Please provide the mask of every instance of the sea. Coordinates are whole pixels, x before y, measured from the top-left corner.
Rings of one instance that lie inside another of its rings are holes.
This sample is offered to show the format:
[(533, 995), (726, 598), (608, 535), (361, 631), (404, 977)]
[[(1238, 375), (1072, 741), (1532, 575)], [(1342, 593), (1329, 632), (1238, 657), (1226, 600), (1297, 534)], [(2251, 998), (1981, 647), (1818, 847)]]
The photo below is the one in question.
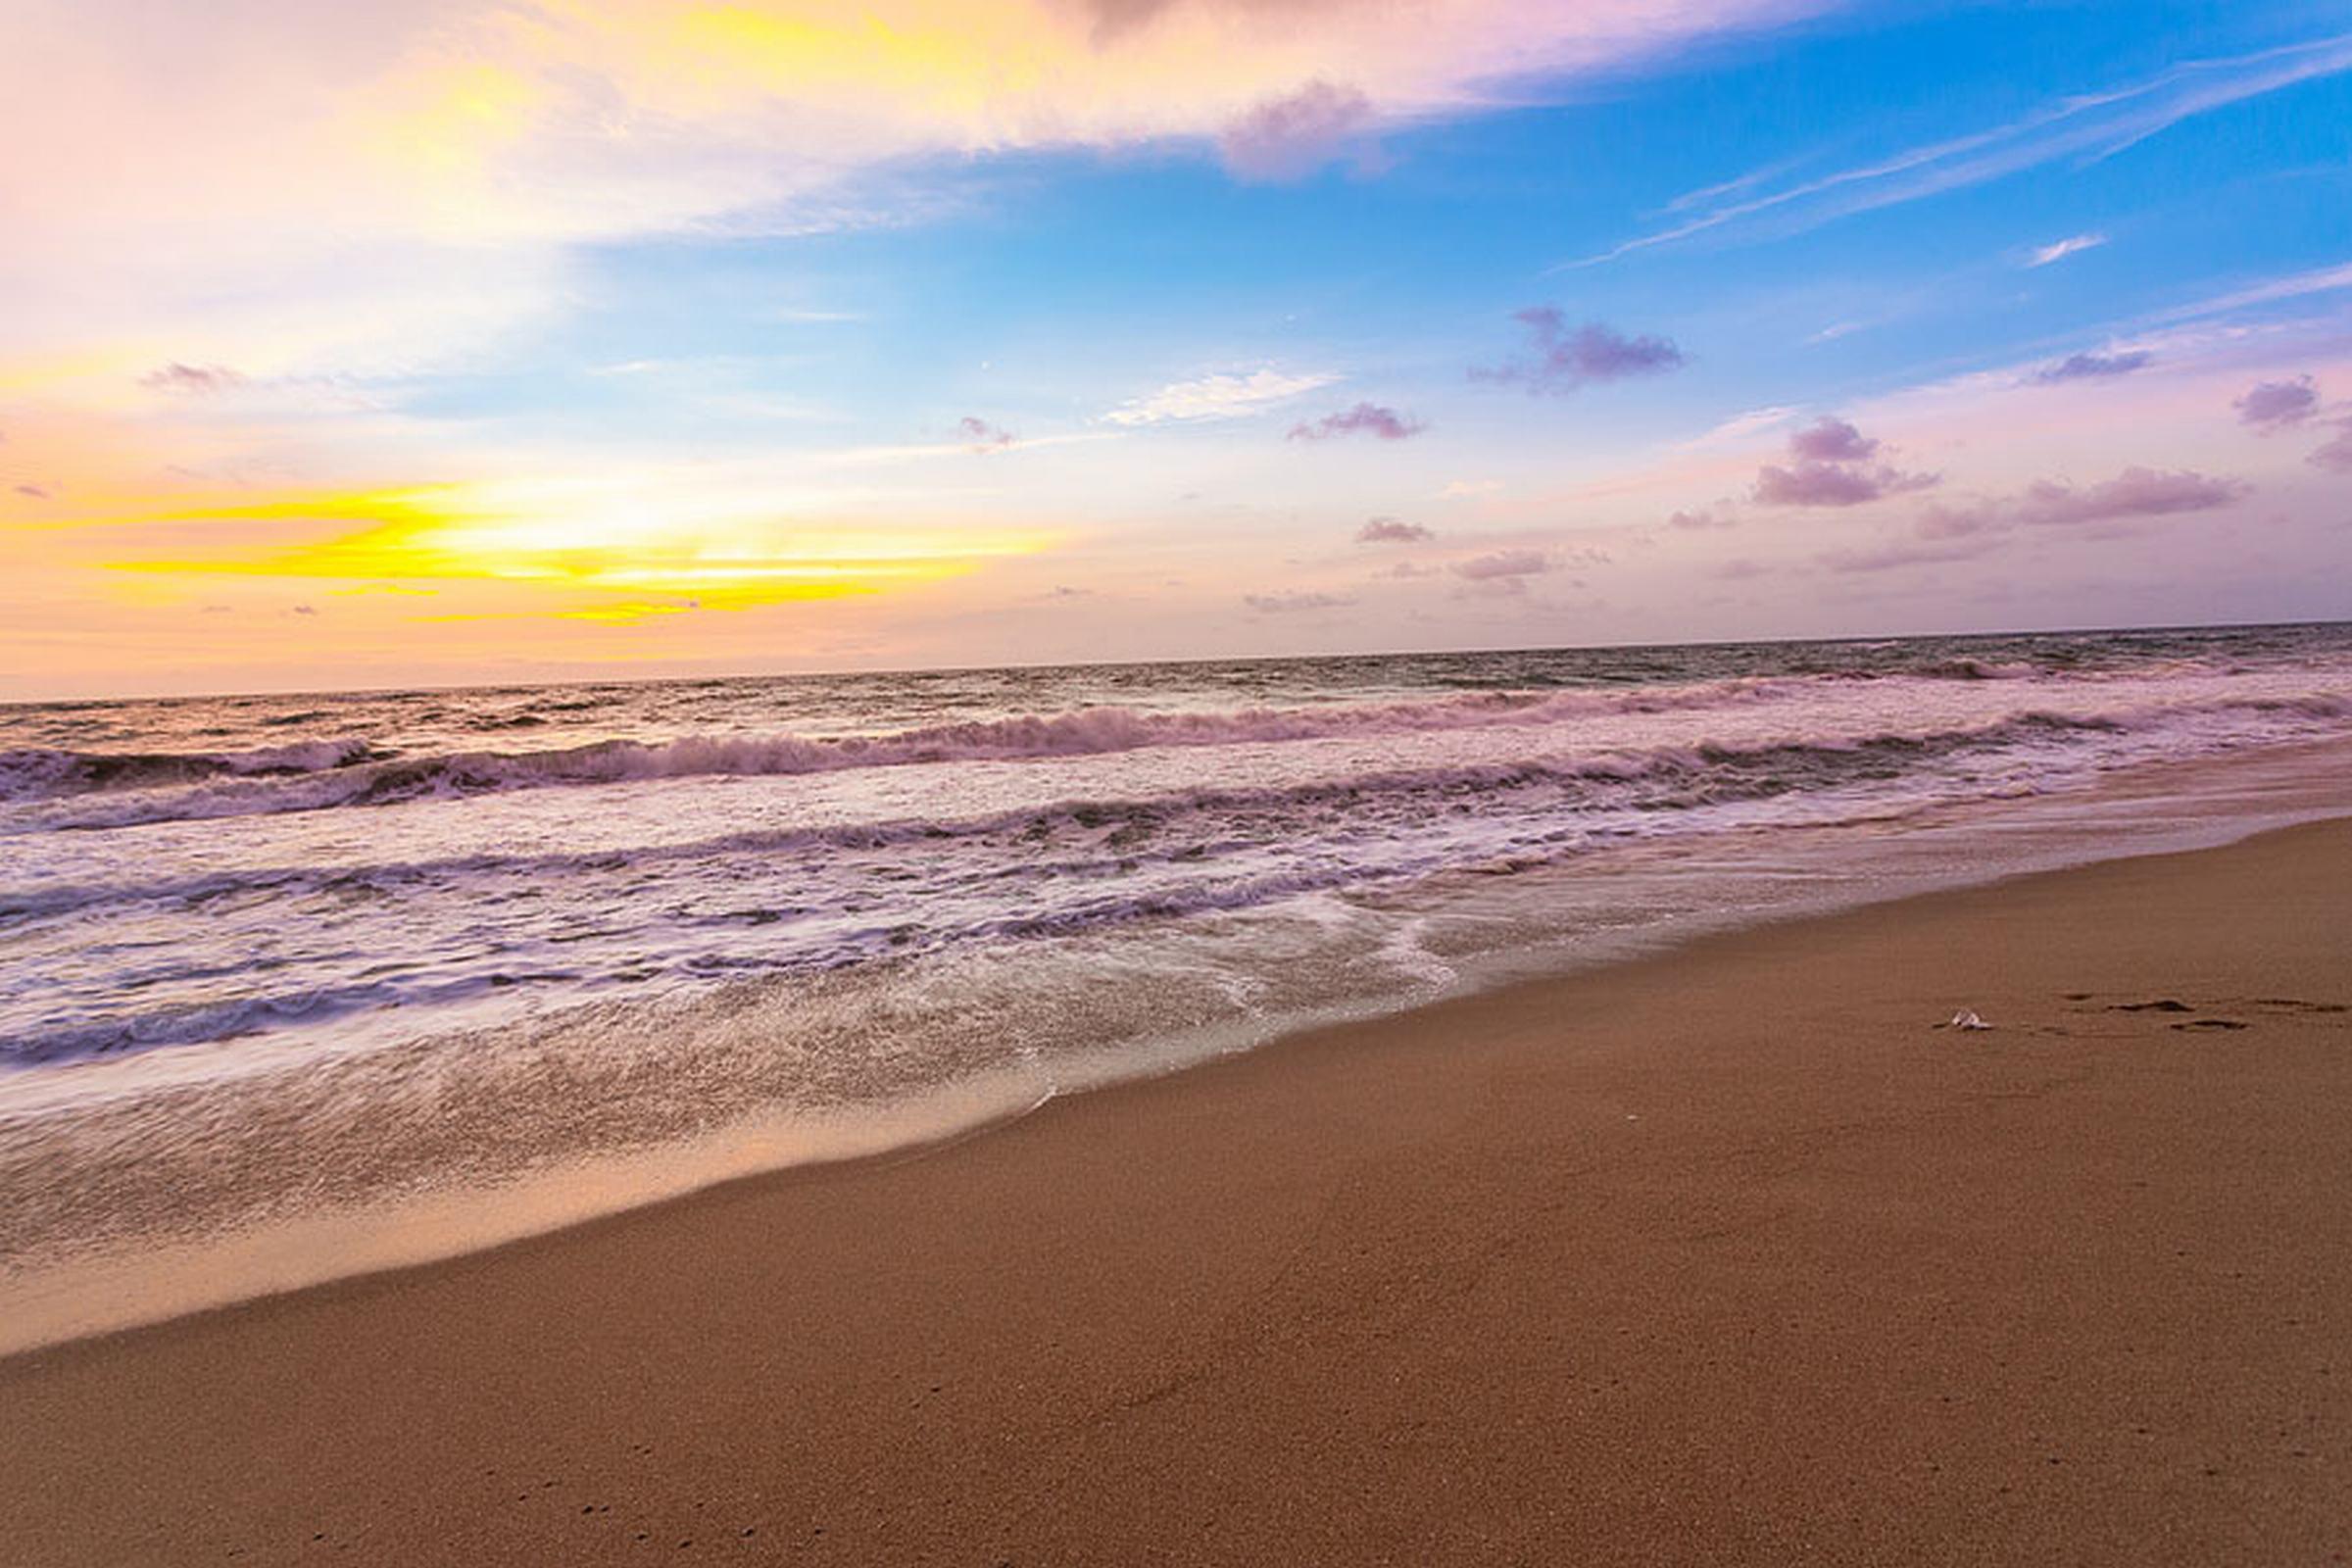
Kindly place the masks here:
[(478, 1248), (768, 1168), (912, 1149), (1001, 1124), (1059, 1096), (1256, 1047), (1289, 1031), (1659, 951), (1709, 932), (2086, 860), (2212, 844), (2352, 808), (2352, 626), (2339, 624), (1059, 666), (40, 704), (0, 708), (0, 1349), (19, 1348), (347, 1274)]

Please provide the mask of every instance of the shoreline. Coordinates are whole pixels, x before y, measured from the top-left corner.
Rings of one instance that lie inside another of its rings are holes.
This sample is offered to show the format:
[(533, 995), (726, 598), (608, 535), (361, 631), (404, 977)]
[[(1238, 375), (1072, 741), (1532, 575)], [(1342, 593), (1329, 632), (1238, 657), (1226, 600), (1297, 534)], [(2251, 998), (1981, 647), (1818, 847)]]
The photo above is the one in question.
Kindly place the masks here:
[[(0, 1297), (0, 1360), (379, 1275), (447, 1262), (682, 1201), (739, 1182), (912, 1157), (1012, 1126), (1060, 1102), (1193, 1072), (1266, 1049), (1598, 973), (1624, 964), (1665, 961), (1715, 941), (2117, 860), (2194, 853), (2351, 812), (2335, 805), (2327, 761), (2352, 762), (2352, 741), (2337, 739), (2278, 747), (2251, 758), (2202, 759), (2128, 769), (2096, 796), (2055, 797), (2056, 819), (1997, 819), (2004, 832), (2051, 835), (2055, 849), (2007, 851), (2008, 862), (1964, 875), (1929, 868), (1954, 854), (1924, 849), (1954, 825), (1915, 832), (1909, 851), (1921, 863), (1894, 861), (1874, 871), (1895, 885), (1855, 897), (1748, 909), (1732, 919), (1599, 939), (1596, 953), (1478, 977), (1434, 995), (1359, 999), (1251, 1025), (1209, 1028), (1196, 1044), (1171, 1036), (1039, 1074), (987, 1073), (948, 1083), (897, 1105), (857, 1107), (839, 1116), (785, 1115), (723, 1123), (685, 1142), (612, 1151), (421, 1197), (395, 1189), (389, 1197), (182, 1241), (166, 1234), (61, 1263), (36, 1264)], [(2066, 813), (2105, 809), (2110, 831), (2124, 830), (2114, 812), (2152, 789), (2163, 812), (2148, 844), (2100, 856)], [(91, 1301), (141, 1301), (90, 1322)], [(1956, 828), (1964, 847), (1987, 830), (1982, 819)]]
[[(1170, 1075), (1087, 1092), (945, 1145), (758, 1175), (440, 1262), (339, 1281), (0, 1359), (1, 1434), (36, 1461), (0, 1509), (0, 1538), (37, 1561), (289, 1560), (337, 1545), (403, 1562), (620, 1561), (687, 1540), (759, 1558), (1216, 1561), (1276, 1551), (1303, 1560), (1779, 1560), (1801, 1546), (1800, 1516), (1838, 1556), (2190, 1561), (2344, 1550), (2352, 1374), (2323, 1352), (2352, 1336), (2339, 1286), (2352, 1273), (2351, 1164), (2328, 1106), (2352, 1081), (2344, 984), (2352, 818), (2180, 854), (2116, 859), (1705, 937), (1667, 954), (1305, 1033)], [(2167, 1270), (2157, 1250), (2118, 1247), (2153, 1226), (2240, 1266)], [(1983, 1010), (1991, 1033), (1931, 1032), (1957, 1008)], [(2237, 1286), (2259, 1268), (2269, 1310), (2257, 1326)], [(2090, 1425), (2137, 1389), (2142, 1420)], [(1943, 1476), (2000, 1476), (1962, 1504)], [(2263, 1073), (2216, 1077), (2257, 1045)], [(2261, 1422), (2301, 1444), (2254, 1451)], [(1945, 1460), (1920, 1441), (1958, 1420)], [(1899, 1504), (1925, 1491), (1933, 1536)], [(1999, 1189), (2007, 1217), (1965, 1201)]]

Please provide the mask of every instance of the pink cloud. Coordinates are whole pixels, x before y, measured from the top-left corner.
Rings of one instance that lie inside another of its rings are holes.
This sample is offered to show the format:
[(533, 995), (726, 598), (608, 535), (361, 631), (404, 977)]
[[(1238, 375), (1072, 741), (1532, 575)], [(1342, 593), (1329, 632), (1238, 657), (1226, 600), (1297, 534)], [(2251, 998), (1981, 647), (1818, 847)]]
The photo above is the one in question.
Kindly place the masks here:
[(1454, 563), (1450, 568), (1455, 574), (1471, 581), (1486, 581), (1541, 574), (1551, 569), (1552, 564), (1546, 556), (1536, 550), (1517, 549), (1496, 552)]
[(1472, 368), (1472, 379), (1526, 386), (1531, 393), (1566, 394), (1588, 384), (1670, 371), (1686, 363), (1681, 350), (1668, 339), (1646, 335), (1628, 337), (1601, 323), (1588, 322), (1570, 333), (1557, 307), (1544, 306), (1517, 311), (1513, 318), (1527, 327), (1534, 355), (1510, 361), (1499, 367)]
[(2163, 472), (2133, 466), (2113, 479), (2082, 489), (2049, 480), (2035, 481), (2012, 508), (2019, 522), (2040, 525), (2081, 523), (2128, 517), (2168, 515), (2211, 510), (2230, 505), (2252, 489), (2243, 480), (2211, 477), (2194, 471)]
[(1759, 505), (1808, 507), (1843, 507), (1870, 503), (1888, 495), (1926, 488), (1938, 482), (1936, 475), (1900, 473), (1888, 467), (1866, 469), (1850, 466), (1802, 461), (1790, 468), (1769, 465), (1759, 470), (1752, 495)]
[(967, 416), (958, 420), (957, 433), (973, 452), (982, 454), (1005, 448), (1015, 444), (1017, 437), (1011, 432), (976, 416)]
[(1289, 433), (1289, 439), (1316, 441), (1356, 433), (1367, 433), (1383, 441), (1401, 441), (1421, 432), (1428, 427), (1423, 421), (1391, 409), (1368, 402), (1360, 402), (1351, 409), (1327, 416), (1317, 421), (1297, 423)]
[(1250, 610), (1263, 613), (1294, 613), (1346, 607), (1355, 603), (1351, 598), (1315, 591), (1289, 591), (1272, 594), (1254, 594), (1246, 596), (1245, 603)]
[(2338, 422), (2338, 433), (2330, 440), (2310, 454), (2306, 461), (2312, 466), (2334, 472), (2352, 473), (2352, 417)]
[(192, 395), (209, 395), (230, 390), (243, 384), (247, 378), (236, 370), (220, 366), (200, 366), (172, 362), (142, 376), (139, 384), (150, 389)]
[(1841, 573), (1871, 573), (1921, 564), (1952, 563), (1972, 559), (1991, 549), (1994, 541), (1984, 539), (1936, 543), (1899, 541), (1871, 548), (1835, 550), (1823, 553), (1815, 559), (1830, 570)]
[(2162, 472), (2134, 466), (2109, 480), (2082, 488), (2044, 478), (2011, 498), (1980, 498), (1963, 504), (1929, 506), (1915, 518), (1912, 531), (1920, 545), (1893, 545), (1878, 551), (1837, 554), (1823, 562), (1838, 570), (1868, 570), (1914, 561), (1956, 560), (1990, 549), (2019, 526), (2067, 525), (2204, 512), (2230, 505), (2253, 488), (2241, 480), (2187, 471)]
[(1357, 531), (1356, 540), (1360, 543), (1409, 543), (1430, 540), (1433, 536), (1432, 530), (1422, 524), (1406, 522), (1396, 517), (1381, 516), (1370, 519)]
[(1375, 116), (1369, 99), (1358, 89), (1316, 80), (1289, 95), (1266, 100), (1235, 122), (1219, 136), (1218, 149), (1228, 170), (1241, 178), (1267, 181), (1300, 179), (1329, 164), (1371, 125)]
[(1962, 506), (1931, 505), (1922, 512), (1915, 524), (1915, 531), (1921, 538), (1934, 539), (1962, 538), (1998, 530), (2006, 526), (1995, 505), (1987, 501)]

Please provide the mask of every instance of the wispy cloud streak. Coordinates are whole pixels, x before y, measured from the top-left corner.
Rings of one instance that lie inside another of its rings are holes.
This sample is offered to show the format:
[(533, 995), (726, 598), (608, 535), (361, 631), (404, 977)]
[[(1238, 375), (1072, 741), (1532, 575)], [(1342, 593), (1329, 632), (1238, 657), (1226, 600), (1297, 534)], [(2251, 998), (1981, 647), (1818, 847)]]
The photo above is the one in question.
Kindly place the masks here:
[(1339, 378), (1327, 373), (1290, 374), (1268, 367), (1244, 374), (1221, 373), (1168, 385), (1149, 395), (1128, 401), (1104, 416), (1110, 422), (1132, 426), (1176, 421), (1218, 420), (1246, 416), (1270, 406), (1326, 385)]
[[(1883, 159), (1732, 202), (1709, 205), (1695, 193), (1696, 217), (1561, 266), (1586, 268), (1720, 229), (1765, 227), (1774, 235), (1802, 231), (1844, 217), (1940, 194), (2074, 156), (2094, 162), (2113, 156), (2191, 117), (2314, 78), (2352, 70), (2352, 32), (2243, 55), (2184, 62), (2153, 76), (2115, 88), (2062, 98), (2005, 124), (1901, 151)], [(1714, 188), (1725, 194), (1771, 185), (1773, 175), (1733, 179)], [(2084, 247), (2085, 235), (2045, 248), (2047, 262)]]
[(2109, 243), (2106, 234), (2093, 232), (2075, 235), (2033, 249), (2025, 265), (2032, 270), (2048, 266), (2067, 258)]
[(2174, 321), (2230, 313), (2254, 307), (2309, 297), (2314, 295), (2352, 289), (2352, 263), (2285, 275), (2162, 313), (2156, 319)]

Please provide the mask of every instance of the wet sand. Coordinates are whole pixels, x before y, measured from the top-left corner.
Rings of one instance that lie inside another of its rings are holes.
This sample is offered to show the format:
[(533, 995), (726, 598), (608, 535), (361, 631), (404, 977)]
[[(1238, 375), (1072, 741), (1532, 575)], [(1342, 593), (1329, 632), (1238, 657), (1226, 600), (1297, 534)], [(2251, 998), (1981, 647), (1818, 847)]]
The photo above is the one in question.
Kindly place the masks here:
[[(1187, 1074), (1056, 1102), (1019, 1124), (917, 1156), (766, 1177), (489, 1252), (0, 1361), (0, 1562), (547, 1564), (707, 1560), (829, 1563), (2329, 1563), (2352, 1555), (2352, 820), (2197, 854), (2122, 861), (1708, 941), (1667, 956), (1318, 1033)], [(1931, 1028), (1967, 1007), (1991, 1031)]]

